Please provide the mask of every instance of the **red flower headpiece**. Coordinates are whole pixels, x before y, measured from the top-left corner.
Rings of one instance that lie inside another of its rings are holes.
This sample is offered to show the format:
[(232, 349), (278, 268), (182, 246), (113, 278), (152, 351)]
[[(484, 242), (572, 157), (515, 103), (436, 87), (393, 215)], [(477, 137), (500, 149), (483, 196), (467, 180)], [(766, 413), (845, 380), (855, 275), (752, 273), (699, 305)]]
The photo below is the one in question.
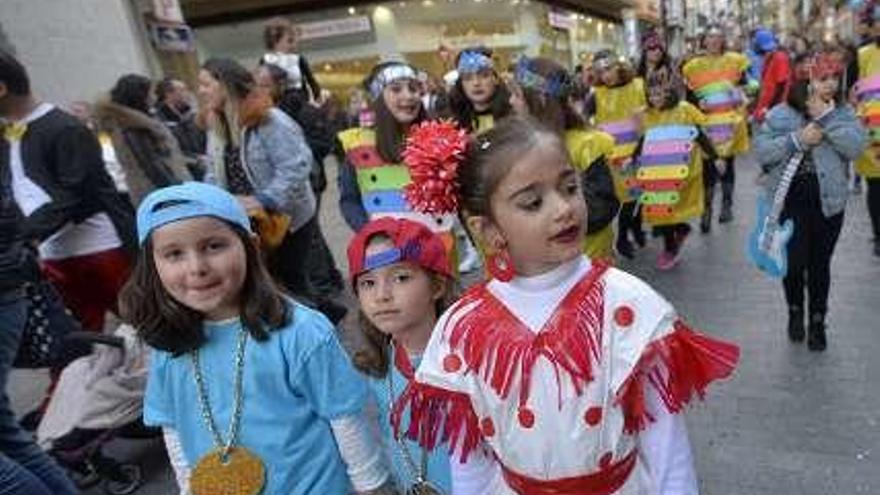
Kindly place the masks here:
[(795, 71), (796, 78), (800, 80), (816, 80), (825, 78), (831, 76), (836, 76), (842, 73), (844, 68), (839, 59), (832, 54), (828, 53), (818, 53), (796, 66)]
[(458, 206), (457, 191), (457, 170), (464, 153), (467, 142), (466, 132), (448, 120), (436, 120), (421, 123), (410, 130), (402, 156), (403, 160), (409, 168), (411, 183), (404, 187), (404, 195), (415, 211), (433, 214), (456, 212)]

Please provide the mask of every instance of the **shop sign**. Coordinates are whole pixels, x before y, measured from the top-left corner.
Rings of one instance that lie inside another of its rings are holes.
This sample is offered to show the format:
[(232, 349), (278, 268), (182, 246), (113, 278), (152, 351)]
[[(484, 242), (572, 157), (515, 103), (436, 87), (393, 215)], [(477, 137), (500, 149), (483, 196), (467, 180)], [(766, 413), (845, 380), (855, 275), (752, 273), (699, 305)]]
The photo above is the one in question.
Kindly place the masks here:
[(179, 0), (152, 0), (153, 8), (153, 15), (159, 20), (171, 23), (183, 23), (184, 20), (180, 5)]
[(372, 28), (370, 20), (367, 16), (353, 16), (344, 18), (302, 23), (296, 25), (300, 40), (309, 40), (333, 37), (367, 32), (371, 32)]
[(551, 27), (558, 29), (569, 30), (573, 30), (576, 25), (576, 19), (572, 14), (556, 11), (550, 11), (548, 14), (548, 21)]
[(147, 27), (152, 41), (157, 50), (179, 52), (187, 52), (195, 50), (195, 39), (194, 34), (191, 28), (184, 24), (177, 24), (154, 22), (148, 22)]

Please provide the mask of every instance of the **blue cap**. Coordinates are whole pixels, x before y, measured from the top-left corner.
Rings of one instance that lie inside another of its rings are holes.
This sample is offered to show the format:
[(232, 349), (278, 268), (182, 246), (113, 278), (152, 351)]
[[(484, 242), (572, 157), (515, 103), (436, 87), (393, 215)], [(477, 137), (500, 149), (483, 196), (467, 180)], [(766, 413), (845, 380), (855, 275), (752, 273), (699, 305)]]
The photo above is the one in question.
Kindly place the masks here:
[(247, 231), (252, 232), (249, 218), (245, 210), (234, 196), (219, 187), (199, 182), (186, 182), (181, 184), (158, 189), (149, 194), (140, 204), (137, 211), (138, 244), (142, 246), (153, 230), (166, 224), (185, 219), (202, 216), (209, 216), (224, 220), (241, 227)]
[(761, 28), (755, 31), (753, 42), (754, 46), (758, 51), (767, 52), (775, 50), (777, 47), (777, 41), (773, 32), (765, 28)]

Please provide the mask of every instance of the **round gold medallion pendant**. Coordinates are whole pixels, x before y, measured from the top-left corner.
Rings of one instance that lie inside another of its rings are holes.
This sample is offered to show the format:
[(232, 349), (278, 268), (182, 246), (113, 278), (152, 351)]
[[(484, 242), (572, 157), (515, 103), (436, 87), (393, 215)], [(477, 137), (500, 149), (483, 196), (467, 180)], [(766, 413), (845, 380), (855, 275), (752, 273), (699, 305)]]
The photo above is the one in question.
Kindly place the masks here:
[(193, 495), (258, 495), (262, 492), (265, 482), (265, 468), (262, 462), (257, 456), (247, 449), (242, 447), (233, 447), (226, 456), (225, 463), (222, 457), (222, 449), (213, 450), (199, 459), (191, 474), (190, 487)]

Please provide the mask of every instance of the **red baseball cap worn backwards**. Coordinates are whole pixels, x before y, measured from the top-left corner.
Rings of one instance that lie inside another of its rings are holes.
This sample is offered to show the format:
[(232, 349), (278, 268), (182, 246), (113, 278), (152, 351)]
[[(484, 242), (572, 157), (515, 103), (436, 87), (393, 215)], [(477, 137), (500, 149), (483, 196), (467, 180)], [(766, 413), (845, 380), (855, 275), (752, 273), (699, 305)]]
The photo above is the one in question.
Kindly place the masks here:
[[(452, 277), (449, 261), (442, 240), (423, 224), (409, 220), (386, 217), (374, 220), (365, 225), (354, 237), (349, 244), (347, 251), (350, 283), (354, 284), (356, 277), (365, 272), (401, 261), (413, 263), (423, 268), (448, 277)], [(395, 247), (367, 257), (365, 253), (370, 240), (377, 235), (385, 235)]]

